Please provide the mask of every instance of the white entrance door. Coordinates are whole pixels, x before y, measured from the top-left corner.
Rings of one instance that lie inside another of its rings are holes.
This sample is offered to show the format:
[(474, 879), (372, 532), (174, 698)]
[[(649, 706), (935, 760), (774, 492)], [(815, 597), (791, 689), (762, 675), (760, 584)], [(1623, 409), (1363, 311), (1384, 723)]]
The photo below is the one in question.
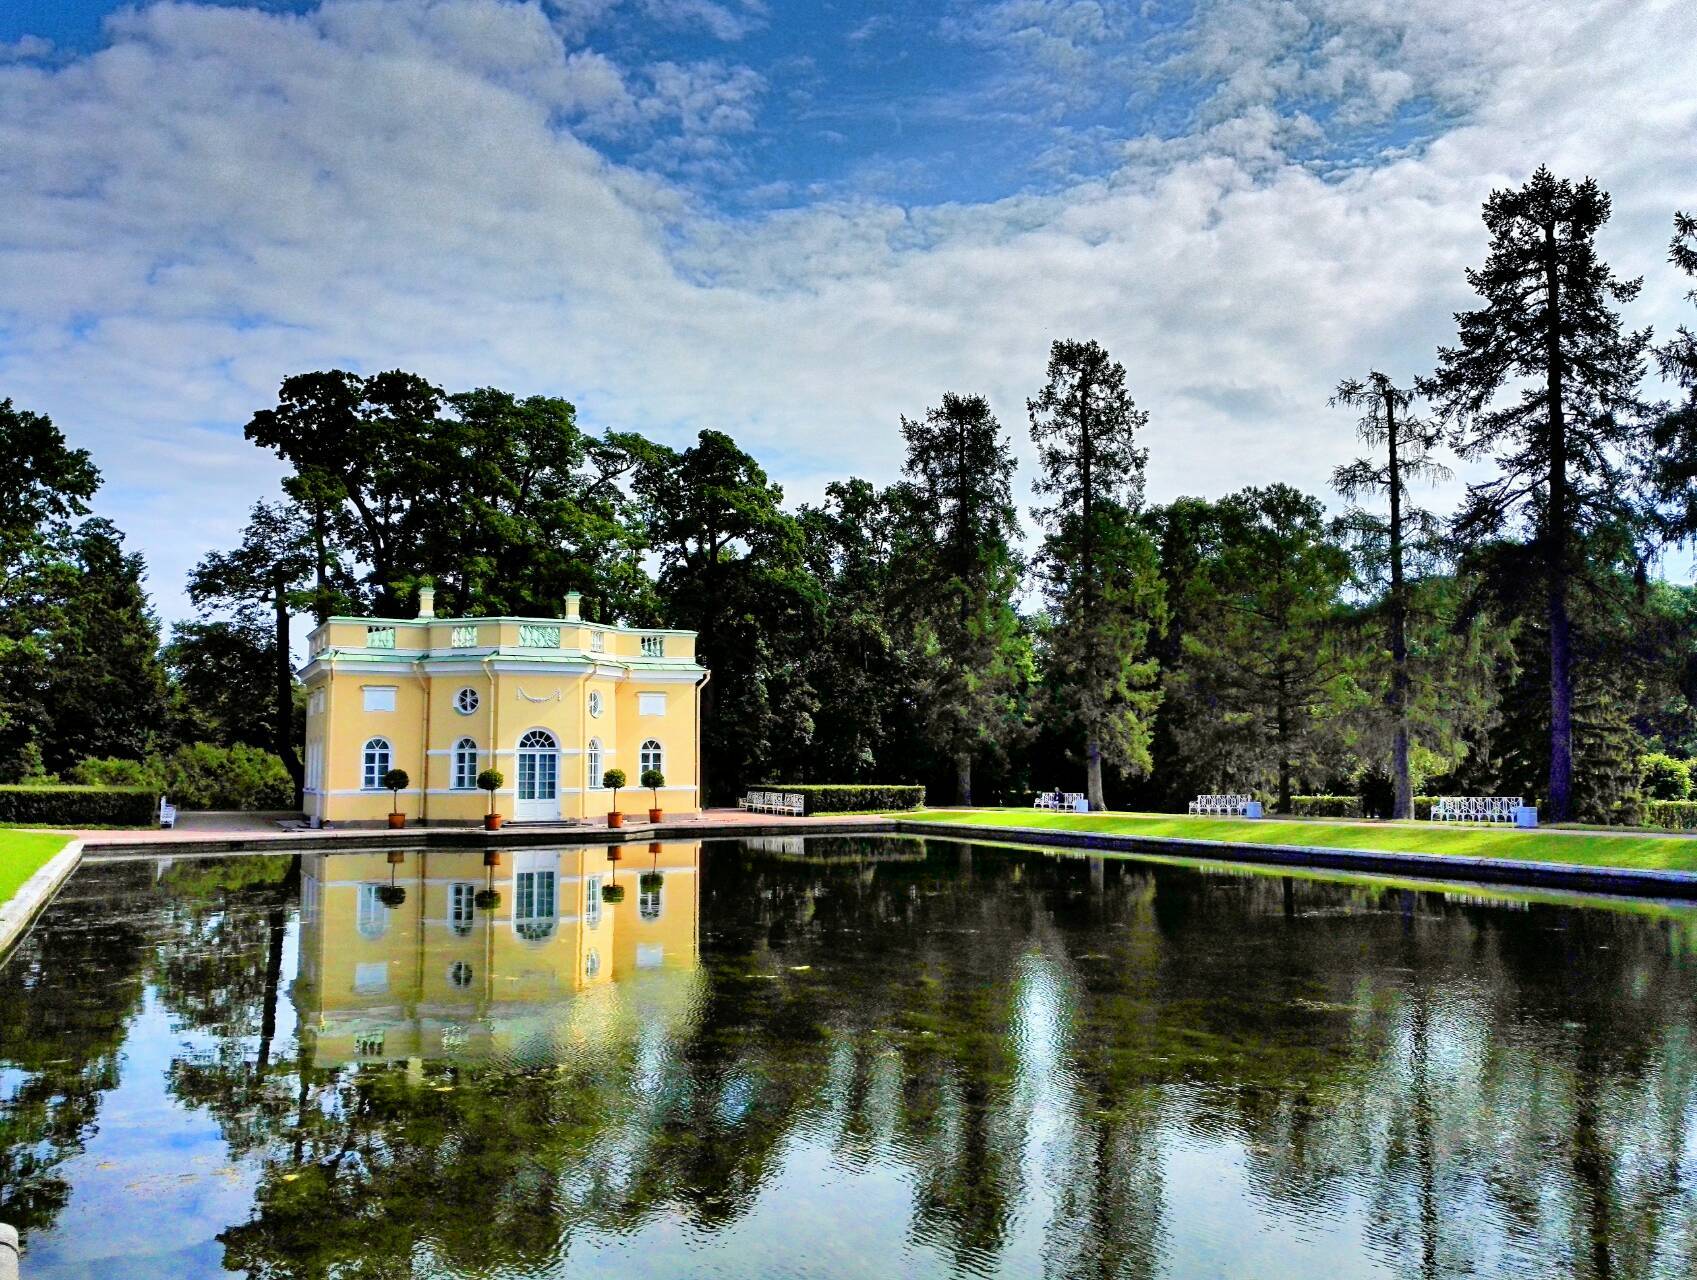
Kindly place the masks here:
[(544, 730), (530, 730), (519, 740), (517, 755), (517, 780), (514, 818), (519, 821), (556, 820), (560, 817), (558, 790), (558, 773), (559, 751), (556, 739)]

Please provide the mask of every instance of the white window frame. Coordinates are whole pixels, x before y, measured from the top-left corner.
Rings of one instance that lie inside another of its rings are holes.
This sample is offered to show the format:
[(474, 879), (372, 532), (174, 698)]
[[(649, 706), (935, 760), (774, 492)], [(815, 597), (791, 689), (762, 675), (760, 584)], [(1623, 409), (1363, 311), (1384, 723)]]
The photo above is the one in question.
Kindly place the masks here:
[(456, 936), (466, 936), (471, 933), (475, 918), (475, 906), (476, 884), (469, 882), (455, 882), (449, 885), (448, 920), (450, 931)]
[(584, 925), (587, 930), (594, 930), (598, 928), (602, 914), (602, 877), (597, 874), (585, 877)]
[(358, 889), (356, 911), (356, 929), (363, 938), (374, 940), (382, 937), (386, 931), (388, 918), (387, 912), (378, 896), (381, 884), (374, 882), (359, 884)]
[(454, 707), (459, 714), (466, 715), (474, 714), (480, 706), (480, 695), (475, 688), (467, 686), (459, 689), (454, 696)]
[(593, 980), (599, 975), (601, 964), (599, 952), (597, 948), (590, 948), (586, 951), (584, 963), (584, 975), (586, 980)]
[(456, 959), (450, 963), (446, 972), (447, 981), (454, 990), (468, 990), (471, 986), (474, 979), (474, 970), (470, 963), (462, 959)]
[(605, 633), (599, 630), (592, 630), (590, 634), (590, 650), (594, 653), (605, 653)]
[(451, 759), (450, 789), (457, 791), (470, 791), (476, 789), (476, 779), (478, 772), (478, 748), (475, 739), (468, 736), (460, 738), (455, 742)]
[(515, 871), (513, 882), (514, 903), (512, 920), (515, 934), (523, 941), (542, 942), (553, 935), (558, 925), (558, 898), (559, 876), (554, 868), (537, 868)]
[(658, 739), (649, 738), (643, 741), (639, 750), (638, 779), (651, 767), (664, 773), (664, 748)]
[(587, 743), (585, 758), (585, 767), (586, 771), (585, 784), (586, 790), (601, 789), (601, 778), (603, 770), (604, 750), (600, 739), (592, 736)]
[(383, 791), (382, 778), (393, 766), (393, 748), (387, 738), (374, 737), (367, 740), (362, 749), (362, 774), (361, 789), (365, 791)]
[(591, 690), (587, 696), (587, 709), (591, 718), (599, 719), (604, 711), (604, 697), (600, 690)]

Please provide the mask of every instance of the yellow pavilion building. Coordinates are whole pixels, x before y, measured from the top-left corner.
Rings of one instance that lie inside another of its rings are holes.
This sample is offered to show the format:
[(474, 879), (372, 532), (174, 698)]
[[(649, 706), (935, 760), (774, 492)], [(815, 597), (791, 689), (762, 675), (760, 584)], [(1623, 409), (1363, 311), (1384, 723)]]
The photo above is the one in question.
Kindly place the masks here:
[(564, 618), (436, 618), (431, 588), (420, 589), (418, 616), (411, 619), (333, 617), (310, 632), (308, 660), (299, 673), (307, 694), (304, 807), (310, 820), (337, 825), (382, 824), (392, 805), (381, 779), (392, 769), (405, 770), (412, 784), (398, 794), (398, 810), (422, 825), (480, 823), (490, 797), (475, 786), (479, 772), (493, 767), (505, 778), (494, 807), (507, 819), (520, 822), (560, 821), (606, 814), (613, 798), (601, 785), (605, 770), (622, 768), (632, 795), (619, 806), (637, 812), (650, 806), (638, 779), (650, 767), (666, 775), (658, 801), (671, 814), (699, 809), (700, 693), (709, 673), (695, 661), (695, 632), (607, 625), (583, 620), (577, 593), (568, 595)]
[[(301, 926), (293, 998), (314, 1066), (333, 1066), (362, 1061), (477, 1059), (575, 1046), (583, 1052), (640, 1038), (641, 1025), (669, 1027), (698, 1004), (700, 842), (626, 843), (613, 861), (606, 846), (549, 849), (361, 851), (301, 854)], [(621, 984), (627, 999), (613, 1002), (584, 999), (612, 982)]]

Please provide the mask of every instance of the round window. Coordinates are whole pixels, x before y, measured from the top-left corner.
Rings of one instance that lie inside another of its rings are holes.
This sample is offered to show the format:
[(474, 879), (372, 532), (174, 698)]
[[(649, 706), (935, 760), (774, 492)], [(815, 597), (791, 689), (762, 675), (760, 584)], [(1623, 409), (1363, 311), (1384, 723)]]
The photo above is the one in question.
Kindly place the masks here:
[(455, 707), (462, 714), (470, 714), (476, 711), (480, 703), (479, 695), (475, 689), (468, 687), (459, 690), (455, 696)]
[(448, 972), (448, 979), (453, 988), (464, 989), (471, 985), (473, 974), (472, 967), (465, 961), (454, 961), (450, 966)]
[(588, 710), (591, 718), (598, 718), (602, 715), (603, 705), (602, 694), (598, 691), (592, 691), (588, 696)]

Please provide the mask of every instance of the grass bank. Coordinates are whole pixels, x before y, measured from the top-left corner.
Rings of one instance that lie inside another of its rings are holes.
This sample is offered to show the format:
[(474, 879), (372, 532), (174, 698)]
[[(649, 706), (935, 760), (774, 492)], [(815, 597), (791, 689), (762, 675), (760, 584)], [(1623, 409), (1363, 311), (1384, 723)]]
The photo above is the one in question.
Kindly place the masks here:
[(1559, 830), (1526, 831), (1509, 828), (1463, 827), (1425, 823), (1365, 823), (1271, 819), (1256, 820), (1125, 813), (1070, 814), (1022, 809), (932, 811), (895, 815), (909, 821), (1096, 833), (1132, 838), (1140, 836), (1249, 844), (1306, 846), (1377, 852), (1409, 853), (1652, 870), (1697, 871), (1697, 836), (1616, 834)]
[(0, 903), (8, 902), (26, 880), (69, 843), (71, 837), (62, 833), (0, 829)]

